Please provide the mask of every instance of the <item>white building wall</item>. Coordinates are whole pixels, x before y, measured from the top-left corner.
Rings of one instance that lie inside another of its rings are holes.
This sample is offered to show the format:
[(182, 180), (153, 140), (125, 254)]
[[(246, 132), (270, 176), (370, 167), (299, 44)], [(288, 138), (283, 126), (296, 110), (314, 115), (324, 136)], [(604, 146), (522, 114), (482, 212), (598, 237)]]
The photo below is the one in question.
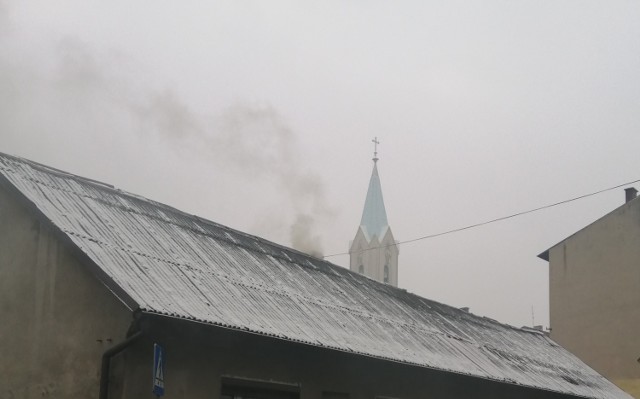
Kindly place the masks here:
[[(369, 242), (361, 226), (357, 232), (350, 249), (350, 270), (363, 274), (377, 281), (389, 284), (394, 286), (398, 286), (398, 259), (399, 251), (390, 228), (388, 228), (381, 242), (376, 235)], [(388, 268), (388, 278), (385, 282), (385, 264)]]

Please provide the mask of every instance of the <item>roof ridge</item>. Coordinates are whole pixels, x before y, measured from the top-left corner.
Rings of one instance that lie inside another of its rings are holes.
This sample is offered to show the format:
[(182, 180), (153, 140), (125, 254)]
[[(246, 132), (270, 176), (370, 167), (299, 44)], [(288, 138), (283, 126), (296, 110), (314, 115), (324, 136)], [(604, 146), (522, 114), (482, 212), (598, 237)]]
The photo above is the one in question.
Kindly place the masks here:
[[(118, 188), (111, 184), (84, 177), (17, 156), (7, 154), (0, 152), (0, 157), (10, 158), (14, 161), (29, 165), (40, 171), (47, 173), (51, 173), (62, 178), (68, 178), (88, 183), (99, 189), (103, 189), (118, 195), (123, 195), (133, 200), (145, 202), (177, 215), (192, 218), (198, 221), (229, 232), (254, 240), (259, 243), (269, 246), (277, 250), (295, 253), (309, 260), (319, 261), (333, 269), (344, 271), (349, 271), (325, 259), (318, 258), (298, 250), (240, 230), (216, 222), (211, 220), (179, 209), (170, 205), (156, 201), (140, 195)], [(243, 245), (228, 238), (222, 239), (255, 252), (260, 252), (251, 246)], [(180, 223), (171, 222), (164, 220), (177, 226), (191, 230), (199, 234), (203, 234), (202, 232)], [(119, 207), (123, 205), (112, 203), (101, 198), (92, 197), (93, 199), (112, 206)], [(292, 262), (292, 259), (279, 255), (274, 251), (271, 255)], [(146, 216), (158, 219), (156, 216), (146, 213), (137, 212)], [(78, 194), (73, 190), (64, 190), (71, 193)], [(50, 187), (57, 190), (62, 190), (60, 187)], [(47, 184), (42, 182), (36, 182), (42, 184)]]

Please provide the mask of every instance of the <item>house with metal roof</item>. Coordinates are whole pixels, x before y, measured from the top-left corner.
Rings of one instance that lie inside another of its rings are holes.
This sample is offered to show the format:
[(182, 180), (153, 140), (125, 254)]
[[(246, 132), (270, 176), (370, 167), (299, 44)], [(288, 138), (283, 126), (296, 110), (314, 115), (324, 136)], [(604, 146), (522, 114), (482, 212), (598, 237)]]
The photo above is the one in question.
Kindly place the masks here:
[(521, 398), (629, 398), (629, 396), (540, 331), (512, 327), (413, 294), (330, 263), (90, 179), (83, 178), (21, 158), (0, 154), (0, 398), (140, 398), (162, 396), (169, 398)]
[(548, 262), (549, 272), (549, 295), (551, 338), (576, 355), (587, 364), (636, 397), (640, 397), (640, 310), (640, 199), (635, 188), (625, 188), (625, 202), (614, 210), (554, 245), (538, 256)]

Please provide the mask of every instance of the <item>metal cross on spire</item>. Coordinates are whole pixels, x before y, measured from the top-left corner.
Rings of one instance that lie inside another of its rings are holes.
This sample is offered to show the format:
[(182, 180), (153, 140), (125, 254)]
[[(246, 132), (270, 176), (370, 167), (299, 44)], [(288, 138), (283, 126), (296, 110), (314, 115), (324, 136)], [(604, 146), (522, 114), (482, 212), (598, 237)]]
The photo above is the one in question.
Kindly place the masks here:
[(377, 154), (377, 145), (380, 144), (376, 136), (372, 141), (374, 144), (374, 157), (373, 159), (374, 163), (377, 163), (378, 159)]

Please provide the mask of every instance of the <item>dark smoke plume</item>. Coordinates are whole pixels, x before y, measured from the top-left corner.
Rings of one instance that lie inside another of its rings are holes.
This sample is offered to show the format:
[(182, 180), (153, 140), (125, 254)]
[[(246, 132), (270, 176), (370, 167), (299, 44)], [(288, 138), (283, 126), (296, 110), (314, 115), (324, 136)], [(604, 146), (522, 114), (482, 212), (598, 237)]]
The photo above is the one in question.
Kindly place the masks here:
[(289, 228), (291, 245), (296, 249), (321, 258), (323, 250), (320, 237), (312, 232), (317, 231), (317, 219), (332, 217), (333, 212), (325, 197), (325, 189), (321, 177), (307, 171), (297, 154), (298, 146), (296, 135), (274, 108), (268, 105), (249, 105), (237, 104), (229, 108), (212, 123), (207, 124), (204, 118), (197, 117), (175, 94), (164, 92), (151, 97), (148, 102), (135, 111), (144, 122), (145, 130), (150, 130), (167, 139), (189, 143), (196, 148), (206, 148), (205, 156), (211, 157), (221, 165), (243, 175), (246, 181), (256, 177), (268, 178), (276, 182), (286, 201), (293, 207), (295, 214)]
[(268, 104), (236, 104), (216, 115), (198, 115), (172, 90), (156, 90), (137, 84), (134, 78), (123, 73), (123, 61), (115, 51), (96, 49), (75, 38), (47, 39), (48, 54), (30, 53), (20, 43), (20, 33), (11, 28), (10, 11), (7, 1), (0, 0), (0, 138), (14, 139), (20, 135), (31, 137), (33, 146), (60, 148), (58, 133), (70, 141), (93, 149), (111, 145), (115, 151), (118, 143), (112, 139), (114, 132), (165, 140), (185, 158), (197, 155), (238, 176), (242, 184), (249, 184), (256, 179), (266, 179), (275, 183), (275, 192), (281, 195), (280, 203), (295, 211), (290, 220), (265, 217), (275, 230), (289, 230), (291, 246), (319, 257), (322, 253), (321, 239), (316, 232), (318, 221), (332, 217), (333, 213), (326, 200), (322, 179), (308, 170), (298, 155), (299, 147), (297, 136), (274, 107)]

